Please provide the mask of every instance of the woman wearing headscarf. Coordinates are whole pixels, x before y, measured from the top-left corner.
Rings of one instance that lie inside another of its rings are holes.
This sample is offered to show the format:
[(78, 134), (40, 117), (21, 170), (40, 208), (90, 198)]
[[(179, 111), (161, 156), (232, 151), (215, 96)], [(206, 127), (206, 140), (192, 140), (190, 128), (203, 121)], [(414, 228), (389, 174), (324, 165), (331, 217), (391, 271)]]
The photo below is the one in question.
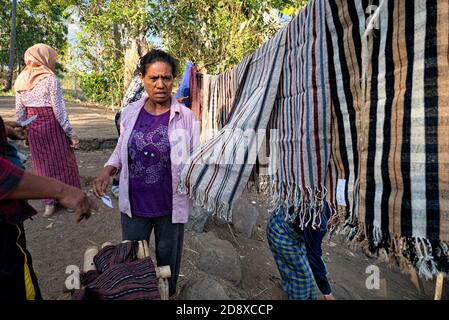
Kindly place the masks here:
[[(77, 188), (81, 188), (79, 173), (73, 148), (79, 149), (79, 140), (70, 123), (67, 113), (60, 83), (55, 74), (55, 68), (57, 53), (53, 48), (44, 44), (37, 44), (26, 50), (24, 57), (26, 67), (18, 76), (14, 85), (16, 93), (16, 115), (17, 121), (23, 121), (32, 117), (37, 117), (28, 126), (28, 144), (30, 148), (34, 172), (40, 176), (50, 177)], [(45, 207), (44, 216), (49, 217), (55, 212), (57, 203), (55, 199), (44, 199)]]

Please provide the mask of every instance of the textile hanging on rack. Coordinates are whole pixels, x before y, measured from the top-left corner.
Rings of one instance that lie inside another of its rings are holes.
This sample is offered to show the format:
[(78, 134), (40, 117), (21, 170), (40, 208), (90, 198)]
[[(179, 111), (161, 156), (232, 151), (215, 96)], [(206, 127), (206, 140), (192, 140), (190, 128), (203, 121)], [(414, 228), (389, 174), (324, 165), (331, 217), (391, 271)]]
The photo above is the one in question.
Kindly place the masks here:
[[(249, 64), (252, 58), (251, 55), (244, 59), (241, 63), (234, 68), (219, 75), (203, 75), (204, 80), (203, 99), (203, 105), (208, 107), (203, 108), (201, 123), (201, 143), (204, 143), (211, 139), (230, 121), (239, 95), (239, 91), (242, 87), (241, 84), (245, 81)], [(250, 181), (259, 191), (261, 185), (266, 179), (260, 179), (259, 174), (261, 170), (268, 171), (267, 166), (267, 160), (260, 162), (258, 158), (250, 177)], [(262, 149), (265, 147), (266, 142), (263, 142)]]
[(201, 127), (200, 142), (203, 144), (212, 139), (216, 131), (216, 117), (214, 117), (216, 114), (216, 95), (213, 94), (216, 88), (216, 82), (217, 76), (204, 74), (202, 77), (202, 85), (203, 89), (202, 94), (202, 102), (203, 107), (201, 115)]
[(273, 115), (270, 127), (276, 133), (271, 136), (270, 149), (271, 171), (274, 175), (271, 184), (271, 195), (273, 207), (293, 208), (288, 215), (290, 219), (297, 219), (301, 228), (309, 224), (319, 225), (322, 212), (327, 193), (325, 185), (330, 156), (330, 128), (331, 122), (329, 81), (328, 77), (327, 48), (325, 28), (325, 1), (311, 1), (286, 28), (287, 38), (286, 51), (278, 90), (273, 110)]
[[(438, 256), (448, 247), (438, 241), (449, 241), (449, 98), (447, 91), (449, 80), (448, 57), (448, 1), (399, 1), (387, 0), (379, 8), (379, 29), (374, 28), (366, 41), (368, 45), (365, 100), (361, 122), (360, 179), (359, 220), (365, 227), (369, 244), (373, 248), (389, 246), (390, 234), (414, 239), (413, 244), (416, 251), (415, 264), (421, 273), (429, 278), (437, 272)], [(397, 248), (404, 239), (391, 237), (391, 243)]]
[[(362, 244), (372, 251), (384, 250), (399, 261), (404, 268), (411, 263), (422, 275), (429, 278), (439, 271), (449, 271), (448, 249), (449, 231), (449, 125), (449, 96), (447, 92), (449, 77), (448, 55), (449, 41), (448, 29), (449, 7), (447, 2), (437, 1), (400, 1), (384, 0), (371, 3), (374, 11), (367, 10), (368, 2), (352, 1), (336, 5), (334, 1), (329, 2), (327, 20), (331, 35), (336, 79), (344, 79), (337, 99), (333, 99), (335, 114), (344, 113), (348, 97), (362, 103), (354, 104), (358, 147), (352, 151), (358, 159), (358, 169), (351, 170), (348, 166), (339, 172), (339, 177), (354, 174), (354, 210), (348, 216), (355, 227), (352, 231), (353, 242)], [(341, 125), (337, 126), (338, 142), (350, 142), (355, 140), (346, 138), (353, 128), (354, 121)], [(344, 70), (345, 63), (358, 66), (358, 71), (353, 72)], [(344, 159), (344, 154), (336, 152), (336, 159)], [(367, 11), (371, 13), (371, 20), (364, 18)], [(354, 84), (362, 80), (359, 88)], [(344, 150), (335, 146), (333, 150)], [(343, 163), (337, 161), (337, 168)]]
[(217, 81), (217, 115), (216, 113), (217, 121), (217, 126), (218, 130), (224, 127), (229, 121), (234, 109), (236, 100), (238, 96), (239, 90), (243, 81), (245, 81), (250, 61), (251, 63), (252, 56), (250, 55), (234, 68), (219, 75)]
[(242, 193), (254, 164), (258, 149), (258, 142), (254, 133), (261, 129), (266, 129), (273, 105), (279, 81), (285, 49), (285, 38), (286, 32), (284, 28), (254, 53), (248, 68), (247, 80), (242, 85), (239, 98), (236, 102), (232, 116), (228, 124), (221, 129), (214, 138), (197, 148), (182, 171), (178, 190), (182, 193), (187, 194), (195, 200), (196, 204), (216, 213), (221, 217), (230, 221), (231, 217), (230, 206)]
[(354, 192), (355, 183), (358, 177), (359, 153), (359, 131), (362, 100), (361, 85), (361, 54), (360, 50), (363, 33), (365, 29), (365, 11), (362, 5), (362, 1), (326, 1), (326, 26), (328, 46), (329, 72), (332, 106), (332, 124), (331, 159), (328, 172), (328, 201), (337, 205), (338, 215), (334, 215), (331, 224), (331, 228), (341, 225), (347, 226), (355, 231), (357, 224), (355, 213), (355, 206), (357, 202)]
[(192, 70), (193, 64), (191, 61), (188, 61), (185, 68), (179, 87), (176, 93), (176, 99), (188, 97), (187, 98), (186, 100), (182, 102), (186, 107), (191, 108), (190, 86), (191, 68)]

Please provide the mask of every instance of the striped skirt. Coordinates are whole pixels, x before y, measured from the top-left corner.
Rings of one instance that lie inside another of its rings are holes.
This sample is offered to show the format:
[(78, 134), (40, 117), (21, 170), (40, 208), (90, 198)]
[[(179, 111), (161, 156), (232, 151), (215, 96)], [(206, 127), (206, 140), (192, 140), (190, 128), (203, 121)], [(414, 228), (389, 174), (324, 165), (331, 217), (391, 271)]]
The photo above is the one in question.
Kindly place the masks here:
[[(79, 173), (75, 156), (73, 149), (71, 149), (69, 140), (62, 128), (57, 121), (54, 115), (52, 108), (27, 108), (27, 118), (37, 114), (37, 118), (28, 126), (28, 137), (30, 150), (35, 174), (52, 178), (74, 187), (81, 188)], [(57, 204), (54, 199), (45, 199), (43, 202), (47, 205)]]

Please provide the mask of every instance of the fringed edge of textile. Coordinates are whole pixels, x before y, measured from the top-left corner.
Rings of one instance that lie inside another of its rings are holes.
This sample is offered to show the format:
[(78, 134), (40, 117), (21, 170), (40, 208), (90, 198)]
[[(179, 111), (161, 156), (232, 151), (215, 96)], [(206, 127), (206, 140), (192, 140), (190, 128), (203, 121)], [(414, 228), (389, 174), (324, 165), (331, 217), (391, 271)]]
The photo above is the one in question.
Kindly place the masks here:
[(230, 203), (219, 201), (215, 198), (210, 196), (206, 196), (204, 192), (196, 190), (193, 193), (181, 180), (178, 184), (177, 191), (181, 194), (189, 196), (193, 201), (194, 205), (200, 207), (204, 209), (213, 215), (215, 215), (222, 220), (229, 222), (232, 222), (232, 207)]
[(380, 261), (385, 263), (389, 266), (398, 266), (402, 272), (409, 274), (416, 272), (419, 276), (429, 280), (433, 279), (439, 272), (449, 275), (449, 243), (442, 241), (432, 241), (422, 237), (417, 237), (391, 236), (382, 232), (379, 227), (373, 227), (373, 239), (366, 238), (366, 226), (360, 223), (352, 224), (346, 222), (337, 226), (335, 224), (333, 232), (329, 232), (329, 238), (336, 234), (340, 234), (345, 237), (345, 241), (349, 243), (352, 249), (361, 251), (366, 255), (370, 257), (377, 257)]
[[(303, 229), (311, 223), (313, 229), (320, 227), (322, 220), (322, 215), (325, 202), (330, 203), (326, 200), (327, 190), (323, 183), (322, 185), (315, 187), (308, 187), (304, 189), (300, 186), (288, 184), (280, 184), (274, 181), (273, 180), (269, 186), (269, 190), (270, 212), (280, 207), (280, 212), (283, 216), (285, 220), (297, 221), (300, 228)], [(332, 211), (333, 206), (331, 206)]]

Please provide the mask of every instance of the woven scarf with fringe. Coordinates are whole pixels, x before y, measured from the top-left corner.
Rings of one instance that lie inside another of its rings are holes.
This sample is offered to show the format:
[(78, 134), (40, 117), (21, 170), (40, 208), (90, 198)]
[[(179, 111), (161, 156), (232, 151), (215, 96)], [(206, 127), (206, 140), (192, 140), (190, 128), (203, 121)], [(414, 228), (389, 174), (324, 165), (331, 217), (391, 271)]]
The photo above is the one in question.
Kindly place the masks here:
[[(351, 236), (354, 242), (364, 245), (372, 251), (383, 251), (399, 261), (404, 268), (411, 264), (423, 276), (430, 278), (439, 271), (448, 271), (449, 207), (449, 96), (446, 92), (449, 84), (449, 66), (448, 59), (449, 37), (448, 33), (449, 5), (443, 1), (407, 1), (403, 0), (353, 1), (330, 1), (327, 8), (327, 23), (331, 37), (333, 64), (330, 73), (335, 72), (338, 99), (333, 99), (334, 113), (351, 120), (336, 126), (334, 141), (339, 141), (340, 145), (333, 143), (334, 162), (339, 178), (345, 180), (346, 186), (340, 190), (348, 208), (342, 221), (350, 222), (353, 227)], [(353, 196), (354, 202), (350, 204), (348, 196)]]

